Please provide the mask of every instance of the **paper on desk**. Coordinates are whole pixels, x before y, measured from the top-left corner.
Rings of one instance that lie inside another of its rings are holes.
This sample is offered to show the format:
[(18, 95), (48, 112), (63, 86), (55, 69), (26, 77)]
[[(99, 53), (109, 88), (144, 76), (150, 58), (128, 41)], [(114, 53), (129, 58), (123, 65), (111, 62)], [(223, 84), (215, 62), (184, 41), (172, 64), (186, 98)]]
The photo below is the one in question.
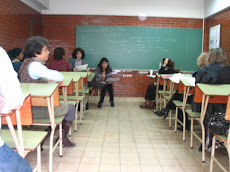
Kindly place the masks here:
[(195, 87), (195, 77), (186, 77), (186, 79), (189, 83), (190, 82), (191, 85)]
[(181, 79), (186, 79), (189, 83), (190, 81), (191, 85), (195, 86), (195, 78), (194, 77), (186, 76), (180, 73), (179, 73), (177, 74), (176, 74), (171, 77), (170, 78), (171, 81), (175, 83), (179, 83)]
[(84, 64), (86, 65), (78, 65), (74, 67), (77, 68), (77, 71), (85, 71), (87, 69), (88, 65), (89, 64)]
[(109, 82), (119, 81), (119, 78), (107, 78), (106, 81)]

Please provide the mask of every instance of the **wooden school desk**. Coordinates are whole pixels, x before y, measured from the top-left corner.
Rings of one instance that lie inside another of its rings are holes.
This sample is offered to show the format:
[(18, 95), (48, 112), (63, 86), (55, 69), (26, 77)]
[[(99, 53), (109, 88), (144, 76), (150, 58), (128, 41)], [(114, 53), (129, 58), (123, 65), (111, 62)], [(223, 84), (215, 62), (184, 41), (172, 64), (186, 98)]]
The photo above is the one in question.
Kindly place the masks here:
[[(187, 103), (188, 96), (193, 94), (194, 93), (195, 83), (191, 83), (189, 79), (183, 78), (185, 79), (181, 79), (179, 83), (178, 93), (181, 94), (183, 94), (183, 102), (177, 100), (173, 100), (173, 102), (176, 106), (175, 121), (175, 133), (177, 130), (177, 123), (179, 122), (183, 127), (183, 141), (185, 141), (186, 122), (186, 116), (185, 109), (191, 108), (191, 105)], [(179, 107), (182, 111), (183, 115), (183, 121), (180, 121), (178, 118), (178, 111)]]
[[(24, 91), (25, 101), (24, 99), (23, 105), (20, 110), (12, 111), (7, 114), (2, 114), (2, 124), (7, 124), (10, 130), (0, 130), (1, 136), (4, 141), (8, 146), (12, 148), (16, 148), (18, 152), (23, 158), (26, 156), (28, 152), (33, 151), (37, 149), (37, 164), (33, 170), (33, 171), (37, 171), (40, 172), (41, 170), (41, 143), (45, 138), (47, 134), (47, 132), (43, 131), (22, 131), (22, 129), (21, 125), (25, 125), (28, 126), (32, 124), (32, 118), (31, 99), (30, 94), (26, 92), (26, 94)], [(18, 126), (17, 127), (16, 133), (13, 127), (13, 124)], [(11, 133), (12, 137), (8, 137)]]
[[(59, 95), (58, 84), (56, 83), (49, 84), (45, 83), (21, 83), (21, 88), (23, 92), (31, 92), (32, 106), (46, 106), (48, 107), (49, 115), (49, 120), (42, 121), (44, 120), (42, 119), (34, 119), (32, 125), (36, 125), (51, 126), (50, 142), (49, 159), (49, 171), (51, 172), (52, 170), (53, 152), (59, 143), (59, 155), (62, 156), (62, 125), (61, 125), (64, 118), (64, 116), (57, 117), (58, 121), (58, 122), (55, 121), (54, 114), (54, 106), (59, 106)], [(59, 125), (59, 139), (55, 145), (54, 147), (53, 144), (54, 132), (56, 127), (56, 123), (60, 124)]]
[(59, 84), (59, 88), (63, 89), (58, 91), (60, 92), (59, 93), (63, 95), (64, 101), (66, 104), (67, 102), (67, 96), (68, 92), (70, 94), (72, 93), (73, 95), (73, 78), (71, 77), (66, 77), (68, 76), (64, 77), (63, 83), (60, 85)]
[[(204, 84), (198, 83), (195, 88), (195, 91), (194, 102), (198, 103), (202, 103), (201, 110), (201, 114), (200, 116), (202, 122), (204, 120), (208, 104), (209, 103), (227, 103), (228, 96), (230, 93), (230, 84), (224, 84), (216, 85)], [(205, 150), (205, 130), (203, 122), (201, 123), (202, 133), (202, 150)], [(205, 162), (205, 151), (202, 151), (202, 161)]]
[[(76, 105), (75, 123), (75, 125), (74, 131), (77, 131), (77, 120), (79, 116), (80, 119), (80, 123), (82, 123), (83, 115), (83, 109), (84, 103), (83, 105), (84, 96), (79, 96), (79, 86), (80, 84), (82, 89), (83, 87), (83, 77), (84, 77), (88, 74), (85, 71), (84, 74), (82, 78), (82, 73), (78, 72), (60, 72), (63, 74), (64, 78), (71, 78), (73, 81), (75, 88), (75, 96), (71, 95), (68, 95), (67, 98), (67, 102), (71, 103), (75, 105)], [(80, 114), (78, 115), (78, 106), (80, 102)], [(62, 99), (62, 96), (60, 96), (60, 99)], [(71, 132), (70, 133), (71, 135)]]

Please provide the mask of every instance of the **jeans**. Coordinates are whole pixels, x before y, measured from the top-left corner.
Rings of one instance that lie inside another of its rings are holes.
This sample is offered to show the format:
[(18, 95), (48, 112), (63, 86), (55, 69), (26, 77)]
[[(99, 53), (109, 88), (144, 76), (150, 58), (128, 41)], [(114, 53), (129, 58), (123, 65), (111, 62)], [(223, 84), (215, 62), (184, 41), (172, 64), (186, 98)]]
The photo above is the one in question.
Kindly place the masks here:
[(68, 104), (68, 110), (67, 114), (66, 114), (64, 119), (69, 122), (71, 122), (75, 119), (76, 107), (72, 104)]
[(24, 159), (16, 152), (5, 144), (1, 147), (0, 148), (0, 171), (3, 172), (32, 172), (32, 170), (28, 162)]

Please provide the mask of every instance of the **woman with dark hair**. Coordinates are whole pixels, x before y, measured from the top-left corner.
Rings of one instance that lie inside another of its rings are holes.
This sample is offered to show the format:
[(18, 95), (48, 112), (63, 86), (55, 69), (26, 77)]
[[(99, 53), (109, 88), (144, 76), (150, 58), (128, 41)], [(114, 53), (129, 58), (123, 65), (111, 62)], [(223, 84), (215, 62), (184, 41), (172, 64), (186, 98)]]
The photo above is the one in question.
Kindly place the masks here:
[(112, 70), (109, 65), (109, 62), (107, 58), (103, 57), (98, 65), (98, 66), (95, 71), (95, 76), (90, 84), (94, 87), (97, 88), (102, 88), (100, 100), (98, 104), (98, 108), (101, 108), (103, 103), (106, 92), (108, 90), (109, 95), (110, 99), (111, 106), (114, 107), (113, 92), (112, 83), (107, 81), (107, 79), (112, 77)]
[(59, 71), (71, 71), (71, 69), (69, 63), (64, 60), (63, 59), (65, 55), (65, 52), (63, 48), (61, 47), (57, 47), (56, 49), (55, 47), (54, 54), (54, 61), (50, 62), (48, 66), (49, 69), (51, 69)]
[[(78, 48), (74, 49), (74, 50), (72, 54), (72, 57), (73, 58), (69, 59), (68, 64), (69, 62), (72, 71), (77, 71), (77, 66), (87, 64), (84, 62), (85, 54), (85, 53), (83, 49), (81, 48)], [(87, 73), (89, 70), (90, 69), (86, 69)]]
[[(59, 71), (49, 69), (43, 64), (48, 60), (49, 56), (48, 44), (48, 40), (44, 38), (39, 36), (35, 36), (28, 39), (24, 47), (24, 54), (25, 58), (19, 72), (20, 78), (20, 82), (25, 83), (41, 83), (56, 82), (60, 84), (63, 82), (64, 77)], [(62, 103), (60, 102), (58, 107), (54, 107), (54, 116), (66, 116), (62, 122), (62, 128), (63, 126), (62, 133), (63, 133), (62, 142), (66, 147), (72, 147), (76, 145), (70, 141), (68, 137), (68, 133), (73, 121), (75, 118), (76, 109), (74, 105), (66, 103)], [(47, 107), (39, 106), (32, 106), (33, 118), (41, 119), (42, 118), (49, 118), (49, 112)], [(48, 130), (48, 134), (50, 134), (51, 129), (49, 126)]]
[[(145, 100), (146, 100), (144, 104), (140, 105), (141, 108), (147, 108), (151, 109), (155, 107), (155, 102), (156, 90), (156, 86), (153, 84), (152, 84), (148, 86), (146, 93)], [(161, 64), (163, 64), (159, 70), (158, 71), (159, 74), (172, 74), (177, 72), (174, 69), (174, 62), (169, 59), (170, 58), (163, 58)]]
[(12, 58), (12, 63), (14, 70), (18, 73), (19, 70), (22, 64), (23, 58), (23, 53), (21, 48), (14, 48), (12, 51), (12, 56), (13, 60)]

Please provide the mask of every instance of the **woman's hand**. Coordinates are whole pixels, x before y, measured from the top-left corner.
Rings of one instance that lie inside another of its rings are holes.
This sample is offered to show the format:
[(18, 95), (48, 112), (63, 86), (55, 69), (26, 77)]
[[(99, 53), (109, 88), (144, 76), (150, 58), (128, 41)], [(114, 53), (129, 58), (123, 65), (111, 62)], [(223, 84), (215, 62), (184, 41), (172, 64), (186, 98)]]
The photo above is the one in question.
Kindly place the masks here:
[(76, 72), (77, 70), (77, 68), (73, 68), (73, 71)]
[(170, 58), (166, 58), (163, 65), (165, 68), (167, 66), (169, 59)]
[(102, 72), (102, 77), (105, 78), (106, 72)]
[(89, 72), (91, 70), (88, 68), (87, 67), (86, 72)]

